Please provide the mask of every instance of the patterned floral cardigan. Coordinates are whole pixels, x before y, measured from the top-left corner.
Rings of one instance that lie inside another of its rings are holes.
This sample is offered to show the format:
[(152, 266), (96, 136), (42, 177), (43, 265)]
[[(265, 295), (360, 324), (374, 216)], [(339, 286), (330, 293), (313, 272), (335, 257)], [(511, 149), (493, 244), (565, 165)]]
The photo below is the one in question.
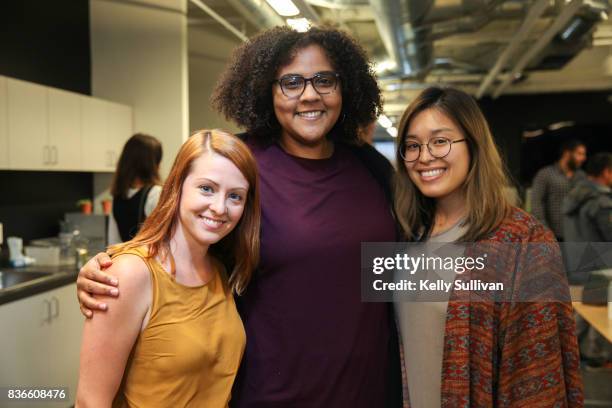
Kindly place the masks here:
[[(518, 302), (474, 301), (453, 293), (448, 303), (443, 356), (441, 399), (441, 408), (495, 407), (528, 408), (547, 407), (583, 407), (583, 391), (579, 368), (579, 354), (572, 308), (568, 293), (566, 301), (547, 302), (542, 301)], [(513, 253), (512, 259), (506, 259), (513, 265), (504, 264), (504, 274), (510, 276), (515, 283), (524, 279), (524, 284), (537, 287), (538, 279), (531, 279), (533, 270), (561, 259), (554, 235), (530, 215), (522, 210), (514, 208), (508, 218), (488, 237), (477, 244), (488, 245), (510, 244), (525, 248), (527, 243), (545, 243), (545, 247), (552, 248), (558, 253), (530, 254), (528, 263), (524, 254)], [(567, 285), (558, 273), (564, 271), (557, 266), (547, 269), (539, 283), (551, 287), (567, 291)], [(404, 407), (410, 407), (405, 369), (402, 363)], [(528, 268), (517, 267), (517, 263), (528, 264)]]

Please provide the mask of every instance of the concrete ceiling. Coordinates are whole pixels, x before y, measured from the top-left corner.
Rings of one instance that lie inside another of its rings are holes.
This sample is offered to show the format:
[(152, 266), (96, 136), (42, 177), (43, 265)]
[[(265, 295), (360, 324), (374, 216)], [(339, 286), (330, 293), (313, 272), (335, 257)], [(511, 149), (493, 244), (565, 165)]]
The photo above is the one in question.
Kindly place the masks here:
[[(541, 50), (530, 58), (524, 69), (509, 77), (514, 67), (546, 33), (553, 24), (559, 24), (560, 15), (565, 9), (579, 0), (509, 0), (440, 0), (430, 1), (422, 0), (408, 4), (405, 0), (372, 1), (362, 0), (308, 0), (308, 4), (320, 20), (348, 30), (361, 41), (376, 63), (388, 61), (390, 57), (376, 24), (374, 9), (369, 3), (397, 3), (401, 7), (423, 10), (423, 15), (412, 21), (412, 28), (429, 29), (432, 47), (431, 67), (417, 75), (406, 75), (391, 71), (381, 72), (379, 76), (385, 99), (385, 114), (395, 119), (420, 90), (430, 84), (453, 84), (477, 96), (509, 94), (612, 90), (612, 21), (596, 14), (596, 19), (580, 38), (566, 44), (559, 40), (559, 34), (586, 8), (593, 6), (609, 10), (611, 5), (607, 0), (590, 1), (585, 0), (576, 5), (576, 11), (550, 41), (545, 42)], [(190, 35), (190, 52), (200, 52), (208, 46), (198, 42), (197, 32), (207, 31), (239, 44), (241, 40), (199, 8), (194, 1), (189, 1), (188, 12)], [(265, 28), (255, 23), (235, 6), (242, 0), (200, 0), (248, 37)], [(484, 80), (511, 44), (513, 50), (485, 91), (478, 94)], [(538, 4), (545, 10), (533, 20), (527, 33), (522, 37), (520, 31)], [(504, 80), (508, 81), (508, 86), (494, 94)], [(266, 7), (265, 0), (244, 0), (261, 4)]]

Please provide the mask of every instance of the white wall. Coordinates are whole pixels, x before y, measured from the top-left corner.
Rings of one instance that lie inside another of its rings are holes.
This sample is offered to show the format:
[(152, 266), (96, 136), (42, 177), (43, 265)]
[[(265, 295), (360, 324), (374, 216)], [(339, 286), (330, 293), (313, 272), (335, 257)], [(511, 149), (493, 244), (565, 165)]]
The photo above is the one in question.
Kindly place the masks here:
[(233, 132), (240, 131), (235, 125), (225, 120), (222, 116), (213, 111), (210, 105), (210, 97), (217, 82), (227, 63), (234, 48), (241, 44), (240, 40), (230, 35), (220, 35), (217, 30), (206, 27), (196, 27), (189, 27), (189, 107), (190, 127), (191, 131), (206, 128), (221, 128)]
[(134, 110), (134, 131), (148, 133), (156, 137), (162, 142), (164, 153), (161, 169), (162, 176), (166, 175), (180, 146), (189, 133), (187, 42), (186, 0), (149, 0), (136, 2), (101, 0), (90, 0), (91, 53), (92, 63), (92, 95), (130, 105)]

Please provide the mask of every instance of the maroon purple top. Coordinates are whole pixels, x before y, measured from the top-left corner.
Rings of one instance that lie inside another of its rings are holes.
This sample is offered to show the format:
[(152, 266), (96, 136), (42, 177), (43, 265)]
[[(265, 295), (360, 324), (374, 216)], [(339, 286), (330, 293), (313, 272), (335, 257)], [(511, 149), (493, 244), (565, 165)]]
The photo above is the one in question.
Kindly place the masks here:
[(262, 220), (261, 237), (261, 264), (246, 292), (238, 301), (247, 336), (247, 345), (238, 379), (234, 389), (231, 406), (240, 408), (273, 407), (302, 408), (368, 408), (384, 406), (390, 373), (390, 358), (389, 345), (391, 330), (389, 305), (384, 303), (362, 303), (360, 295), (360, 243), (366, 241), (395, 241), (395, 224), (382, 188), (362, 163), (347, 147), (337, 144), (332, 158), (319, 160), (297, 158), (284, 152), (277, 144), (264, 148), (251, 145), (259, 166), (261, 185)]

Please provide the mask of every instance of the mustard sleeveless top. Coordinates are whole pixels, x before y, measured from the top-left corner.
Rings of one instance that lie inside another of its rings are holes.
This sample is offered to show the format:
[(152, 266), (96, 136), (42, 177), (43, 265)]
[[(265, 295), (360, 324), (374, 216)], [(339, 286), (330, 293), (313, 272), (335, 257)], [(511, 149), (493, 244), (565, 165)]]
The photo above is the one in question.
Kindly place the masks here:
[(138, 248), (115, 254), (134, 254), (143, 259), (150, 271), (152, 287), (152, 299), (149, 322), (136, 341), (126, 366), (121, 386), (112, 407), (192, 407), (223, 408), (228, 406), (232, 387), (245, 347), (246, 337), (242, 322), (237, 312), (232, 294), (227, 288), (223, 266), (215, 260), (216, 275), (206, 285), (191, 287), (182, 285), (166, 272), (157, 260), (146, 258), (147, 248)]

